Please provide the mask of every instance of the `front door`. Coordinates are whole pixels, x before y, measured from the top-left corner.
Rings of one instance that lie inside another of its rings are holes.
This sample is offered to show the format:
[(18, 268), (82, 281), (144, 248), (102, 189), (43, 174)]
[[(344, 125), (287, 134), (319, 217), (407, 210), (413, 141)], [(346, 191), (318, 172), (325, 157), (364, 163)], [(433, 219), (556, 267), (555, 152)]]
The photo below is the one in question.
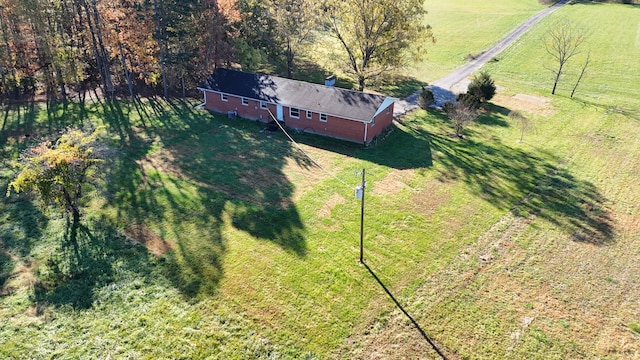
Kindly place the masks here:
[(284, 121), (283, 114), (283, 106), (279, 104), (277, 104), (277, 120), (280, 121)]

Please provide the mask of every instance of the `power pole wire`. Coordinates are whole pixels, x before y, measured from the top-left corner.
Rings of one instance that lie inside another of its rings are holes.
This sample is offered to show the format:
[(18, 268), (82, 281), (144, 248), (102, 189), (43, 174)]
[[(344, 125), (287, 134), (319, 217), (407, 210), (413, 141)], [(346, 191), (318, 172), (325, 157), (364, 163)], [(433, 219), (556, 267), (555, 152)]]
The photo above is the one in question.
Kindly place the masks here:
[(287, 137), (292, 143), (294, 143), (301, 152), (310, 159), (310, 161), (320, 168), (326, 173), (348, 187), (351, 191), (355, 188), (329, 171), (325, 168), (317, 161), (306, 152), (304, 150), (286, 131), (280, 123), (269, 109), (267, 109), (271, 117), (275, 122), (280, 129)]

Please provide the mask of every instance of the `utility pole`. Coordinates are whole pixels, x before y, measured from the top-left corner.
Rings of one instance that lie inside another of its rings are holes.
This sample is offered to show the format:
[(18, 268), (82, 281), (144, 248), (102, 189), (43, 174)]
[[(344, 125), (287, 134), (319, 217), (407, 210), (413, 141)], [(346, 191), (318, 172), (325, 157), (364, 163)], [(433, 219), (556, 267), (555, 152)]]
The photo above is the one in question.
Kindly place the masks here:
[(363, 167), (362, 172), (362, 183), (360, 187), (356, 187), (356, 197), (361, 200), (361, 207), (360, 242), (360, 263), (364, 263), (363, 254), (363, 249), (364, 227), (364, 201), (365, 195), (364, 197), (366, 183), (365, 176), (365, 170)]

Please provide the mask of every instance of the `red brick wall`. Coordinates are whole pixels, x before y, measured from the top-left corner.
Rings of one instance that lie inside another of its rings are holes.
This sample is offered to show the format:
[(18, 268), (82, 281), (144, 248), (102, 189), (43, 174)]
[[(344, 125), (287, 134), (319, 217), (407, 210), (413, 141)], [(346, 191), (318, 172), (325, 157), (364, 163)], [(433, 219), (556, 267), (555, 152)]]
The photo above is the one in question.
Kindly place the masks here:
[[(206, 102), (205, 108), (209, 110), (226, 114), (229, 111), (237, 111), (237, 115), (240, 117), (265, 122), (270, 122), (270, 117), (268, 111), (260, 108), (260, 102), (258, 101), (248, 99), (248, 105), (242, 105), (242, 98), (230, 95), (227, 96), (228, 101), (222, 101), (221, 94), (212, 92), (205, 92)], [(275, 105), (268, 105), (268, 108), (275, 114)]]
[(285, 122), (288, 127), (301, 130), (308, 132), (360, 143), (364, 143), (364, 134), (365, 124), (360, 122), (327, 115), (327, 122), (321, 122), (319, 113), (312, 113), (312, 119), (306, 118), (306, 111), (301, 110), (299, 119), (289, 117), (289, 109), (285, 106)]
[[(393, 117), (393, 104), (375, 117), (375, 125), (365, 123), (327, 115), (327, 122), (320, 121), (320, 113), (313, 112), (311, 118), (307, 118), (305, 110), (301, 109), (299, 118), (290, 117), (290, 108), (283, 105), (283, 117), (286, 126), (298, 130), (355, 142), (360, 143), (369, 142), (391, 124)], [(236, 111), (239, 117), (266, 122), (272, 119), (267, 110), (261, 109), (259, 101), (248, 100), (248, 105), (243, 105), (241, 97), (229, 95), (226, 102), (222, 101), (220, 93), (205, 92), (206, 109), (227, 114), (228, 111)], [(277, 115), (277, 107), (273, 104), (266, 104), (275, 118)], [(364, 138), (365, 126), (368, 126), (366, 141)]]
[(368, 124), (367, 135), (367, 143), (371, 141), (382, 132), (385, 128), (391, 124), (393, 120), (393, 116), (394, 104), (392, 103), (388, 108), (384, 110), (374, 118), (374, 122)]

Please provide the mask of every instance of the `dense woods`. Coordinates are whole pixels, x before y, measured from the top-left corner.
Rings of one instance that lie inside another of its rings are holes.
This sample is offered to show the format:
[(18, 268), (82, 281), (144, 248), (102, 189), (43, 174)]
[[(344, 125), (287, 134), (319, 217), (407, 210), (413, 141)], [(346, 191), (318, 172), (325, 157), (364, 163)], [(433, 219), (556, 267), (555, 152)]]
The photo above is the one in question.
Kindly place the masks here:
[[(311, 41), (318, 30), (331, 34), (331, 25), (322, 19), (331, 7), (332, 0), (319, 3), (296, 0), (0, 0), (0, 93), (3, 98), (22, 99), (42, 94), (48, 100), (74, 98), (83, 101), (88, 91), (105, 96), (134, 96), (138, 94), (184, 95), (217, 66), (238, 64), (251, 70), (262, 62), (277, 59), (282, 65), (282, 74), (290, 77), (300, 46)], [(370, 14), (379, 22), (374, 29), (382, 32), (375, 35), (386, 41), (400, 40), (403, 47), (412, 39), (392, 37), (387, 33), (400, 25), (397, 16), (385, 17), (393, 1), (370, 1), (386, 6)], [(407, 11), (423, 15), (422, 2), (412, 0), (413, 8)], [(362, 78), (362, 68), (367, 69), (369, 58), (354, 68), (358, 78)], [(396, 56), (397, 50), (386, 51)], [(422, 30), (421, 18), (416, 20)], [(346, 2), (332, 2), (341, 6)], [(331, 17), (335, 29), (336, 18)], [(373, 42), (365, 40), (368, 47)], [(403, 24), (403, 33), (408, 28)]]
[(165, 94), (180, 92), (193, 85), (195, 80), (218, 64), (231, 61), (235, 55), (233, 38), (237, 36), (239, 14), (235, 0), (1, 0), (0, 5), (0, 87), (3, 96), (13, 98), (45, 94), (48, 99), (68, 97), (72, 94), (82, 99), (86, 92), (100, 89), (104, 94), (125, 93), (133, 94), (144, 91), (153, 91)]

